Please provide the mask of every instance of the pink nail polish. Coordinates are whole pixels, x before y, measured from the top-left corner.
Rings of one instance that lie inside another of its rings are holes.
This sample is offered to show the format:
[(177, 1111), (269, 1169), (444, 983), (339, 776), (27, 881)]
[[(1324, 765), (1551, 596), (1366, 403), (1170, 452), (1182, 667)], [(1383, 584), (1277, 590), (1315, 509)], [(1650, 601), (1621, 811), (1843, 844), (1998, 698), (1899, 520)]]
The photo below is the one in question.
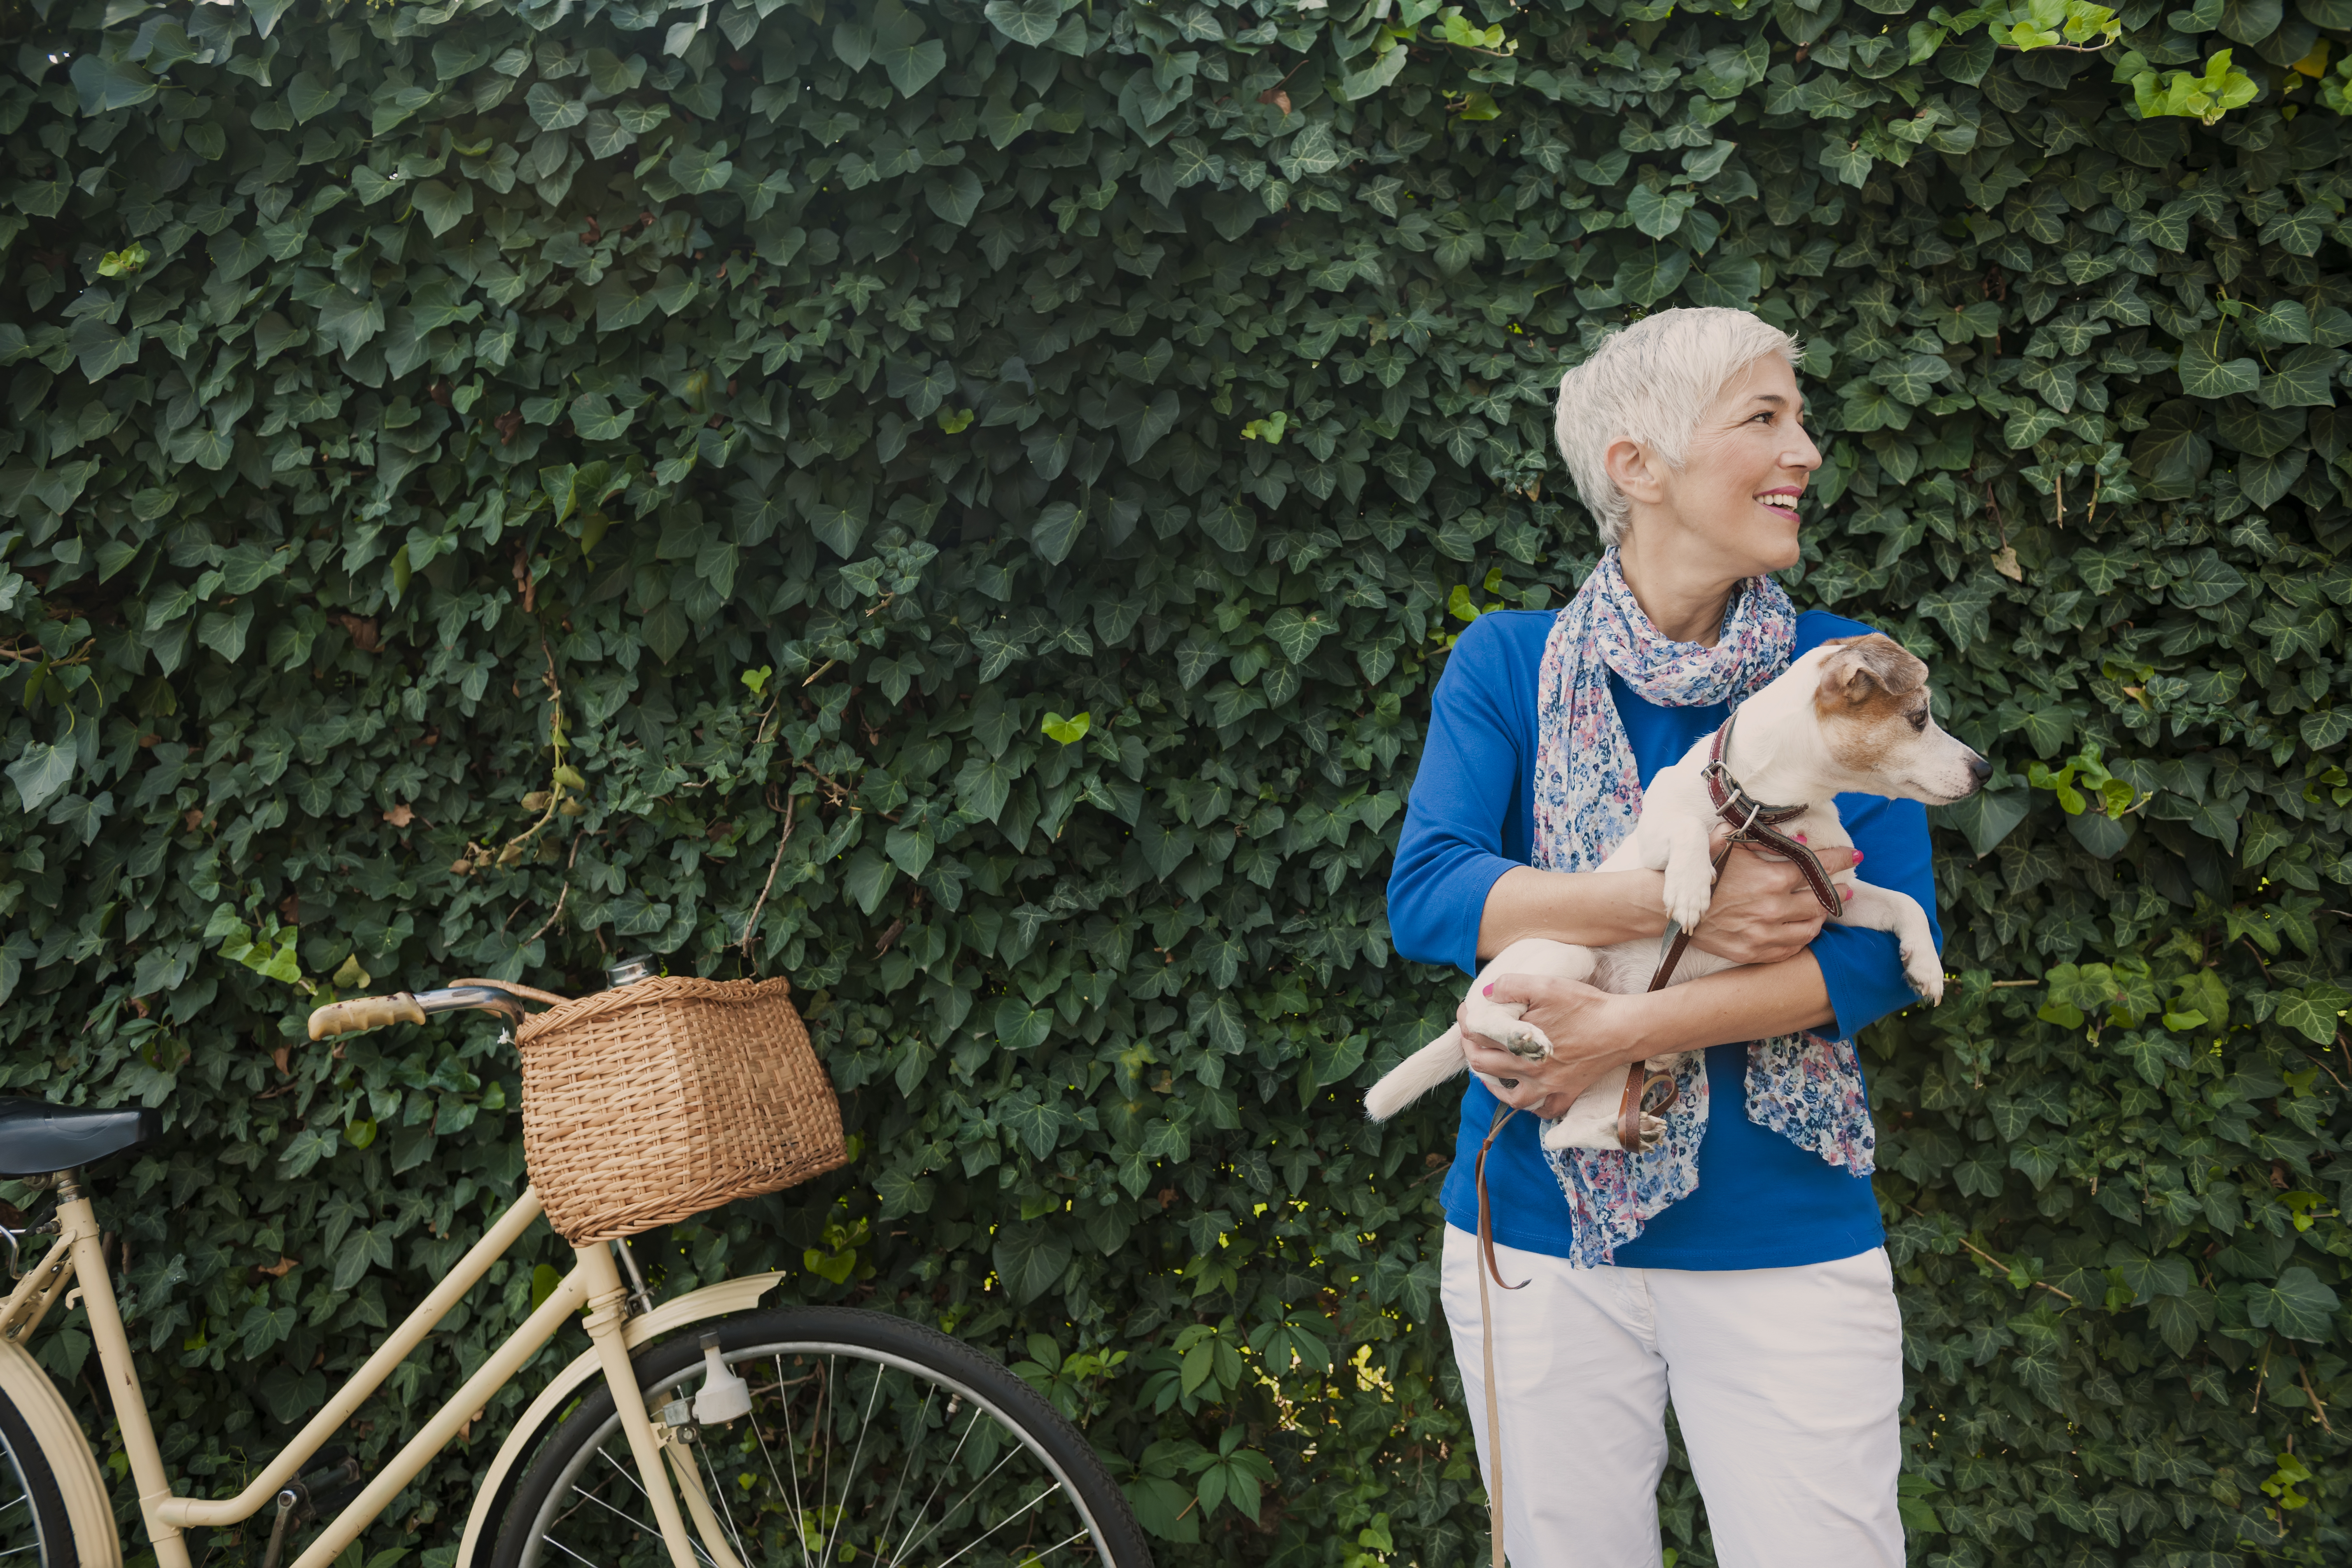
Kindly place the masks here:
[(1854, 890), (1849, 887), (1840, 889), (1843, 899), (1849, 902), (1854, 896)]
[(1808, 842), (1807, 836), (1801, 832), (1795, 837), (1800, 843)]
[(1482, 994), (1491, 996), (1494, 987), (1491, 983), (1483, 988)]
[(1864, 859), (1864, 853), (1857, 848), (1853, 852), (1853, 858), (1854, 864), (1858, 865)]

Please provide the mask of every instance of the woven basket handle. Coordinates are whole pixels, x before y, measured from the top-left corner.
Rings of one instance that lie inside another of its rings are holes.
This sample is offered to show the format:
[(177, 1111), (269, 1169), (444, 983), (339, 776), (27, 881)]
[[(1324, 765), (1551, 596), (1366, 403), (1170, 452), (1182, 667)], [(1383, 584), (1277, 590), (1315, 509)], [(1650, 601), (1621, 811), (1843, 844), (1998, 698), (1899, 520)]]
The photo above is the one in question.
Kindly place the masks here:
[(456, 979), (447, 983), (448, 987), (479, 986), (494, 988), (525, 999), (552, 1006), (564, 1005), (572, 999), (558, 994), (512, 983), (476, 977)]

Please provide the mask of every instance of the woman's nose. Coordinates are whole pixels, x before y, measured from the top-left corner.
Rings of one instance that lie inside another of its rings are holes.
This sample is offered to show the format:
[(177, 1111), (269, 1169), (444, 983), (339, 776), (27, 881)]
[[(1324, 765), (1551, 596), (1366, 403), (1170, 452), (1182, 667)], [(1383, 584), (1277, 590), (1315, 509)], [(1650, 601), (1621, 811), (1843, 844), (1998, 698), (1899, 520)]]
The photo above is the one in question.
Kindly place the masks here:
[(1785, 452), (1781, 460), (1784, 467), (1810, 471), (1819, 468), (1823, 464), (1821, 453), (1808, 432), (1800, 427), (1795, 432), (1795, 440), (1790, 450)]

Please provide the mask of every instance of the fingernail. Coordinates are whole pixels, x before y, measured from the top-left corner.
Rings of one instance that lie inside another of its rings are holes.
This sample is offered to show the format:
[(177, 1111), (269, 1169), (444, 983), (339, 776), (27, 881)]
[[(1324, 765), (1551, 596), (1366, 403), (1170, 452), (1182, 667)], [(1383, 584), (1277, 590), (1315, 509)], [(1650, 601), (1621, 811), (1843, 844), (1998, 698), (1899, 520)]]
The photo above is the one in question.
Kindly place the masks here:
[(1854, 890), (1849, 887), (1843, 887), (1841, 891), (1844, 900), (1850, 901), (1854, 896)]
[(1853, 851), (1853, 863), (1858, 865), (1864, 858), (1864, 853), (1856, 847)]
[(1483, 988), (1482, 994), (1491, 996), (1494, 987), (1491, 983)]
[(1796, 836), (1798, 842), (1808, 842), (1807, 835), (1801, 832)]

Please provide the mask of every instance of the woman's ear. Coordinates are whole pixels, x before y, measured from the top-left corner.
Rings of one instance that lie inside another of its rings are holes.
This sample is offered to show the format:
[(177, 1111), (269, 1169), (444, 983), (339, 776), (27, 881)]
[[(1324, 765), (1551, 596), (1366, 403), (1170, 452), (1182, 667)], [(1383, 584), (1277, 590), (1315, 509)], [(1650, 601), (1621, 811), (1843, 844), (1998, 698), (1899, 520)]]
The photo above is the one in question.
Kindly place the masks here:
[(1609, 444), (1604, 453), (1604, 467), (1613, 483), (1629, 499), (1651, 505), (1658, 504), (1663, 499), (1663, 488), (1650, 455), (1641, 444), (1629, 437), (1621, 437)]

